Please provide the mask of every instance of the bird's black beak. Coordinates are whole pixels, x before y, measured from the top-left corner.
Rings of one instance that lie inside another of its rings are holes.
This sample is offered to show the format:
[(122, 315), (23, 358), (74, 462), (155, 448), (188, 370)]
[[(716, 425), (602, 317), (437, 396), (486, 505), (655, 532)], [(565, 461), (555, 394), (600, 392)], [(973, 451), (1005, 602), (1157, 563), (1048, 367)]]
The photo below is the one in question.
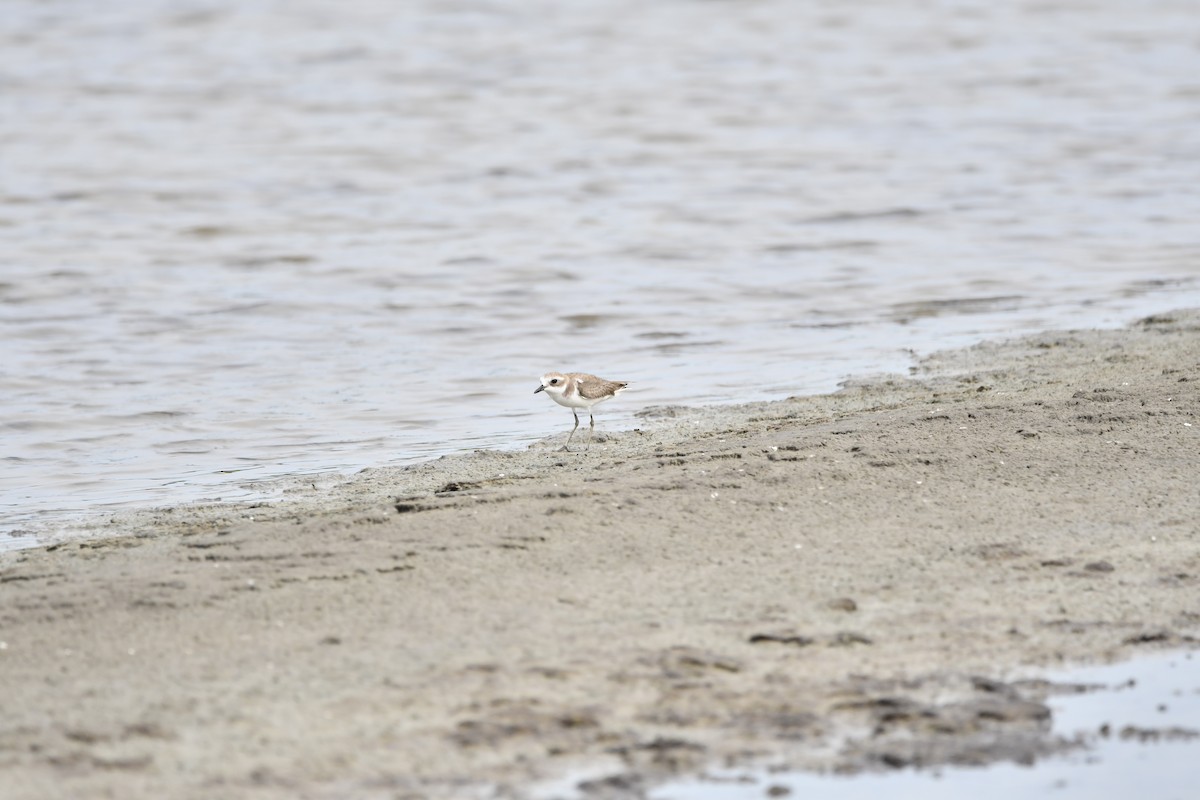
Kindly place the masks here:
[(541, 392), (545, 389), (545, 385), (539, 385), (539, 386), (534, 392), (535, 394)]

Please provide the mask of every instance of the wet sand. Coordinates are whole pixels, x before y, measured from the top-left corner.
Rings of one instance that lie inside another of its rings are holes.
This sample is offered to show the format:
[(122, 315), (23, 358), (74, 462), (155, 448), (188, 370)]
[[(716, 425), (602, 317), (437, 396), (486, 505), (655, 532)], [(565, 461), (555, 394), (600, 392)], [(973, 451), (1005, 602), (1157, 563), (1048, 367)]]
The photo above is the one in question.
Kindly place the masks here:
[(570, 418), (547, 407), (547, 427), (562, 433), (516, 453), (479, 452), (406, 469), (379, 469), (305, 489), (297, 483), (285, 501), (255, 508), (191, 507), (115, 516), (105, 528), (55, 546), (0, 554), (0, 668), (5, 698), (0, 733), (3, 797), (527, 797), (565, 775), (577, 775), (588, 797), (635, 797), (665, 776), (730, 762), (844, 770), (1034, 758), (1064, 745), (1050, 739), (1044, 684), (1023, 679), (1029, 668), (1122, 659), (1149, 649), (1191, 647), (1200, 633), (1200, 483), (1195, 479), (1200, 442), (1200, 313), (1154, 317), (1120, 331), (1060, 332), (932, 356), (910, 377), (858, 381), (837, 394), (730, 408), (647, 408), (641, 429), (599, 435), (589, 451), (559, 452)]

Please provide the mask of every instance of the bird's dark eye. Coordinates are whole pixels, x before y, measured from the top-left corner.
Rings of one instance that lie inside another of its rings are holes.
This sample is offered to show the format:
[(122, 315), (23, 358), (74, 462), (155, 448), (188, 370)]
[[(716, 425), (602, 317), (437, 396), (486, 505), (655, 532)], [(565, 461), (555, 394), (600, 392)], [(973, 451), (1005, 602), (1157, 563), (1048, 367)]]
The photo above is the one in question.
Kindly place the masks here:
[(559, 383), (559, 379), (552, 379), (550, 382), (551, 385), (556, 385)]

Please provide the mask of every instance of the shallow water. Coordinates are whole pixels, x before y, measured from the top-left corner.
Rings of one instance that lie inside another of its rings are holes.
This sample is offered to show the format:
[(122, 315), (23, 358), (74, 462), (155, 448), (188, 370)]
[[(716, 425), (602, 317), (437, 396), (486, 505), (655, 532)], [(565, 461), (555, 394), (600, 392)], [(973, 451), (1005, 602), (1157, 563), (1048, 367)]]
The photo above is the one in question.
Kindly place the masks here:
[(570, 415), (532, 392), (542, 371), (577, 368), (634, 384), (599, 416), (599, 427), (628, 427), (644, 405), (719, 403), (827, 391), (848, 375), (907, 368), (914, 353), (1047, 328), (1120, 325), (1152, 312), (1200, 304), (1200, 76), (1194, 65), (1200, 25), (1192, 3), (827, 3), (597, 0), (379, 3), (368, 0), (144, 0), (82, 5), (10, 0), (0, 18), (0, 243), (0, 395), (4, 448), (0, 462), (0, 531), (40, 530), (104, 508), (255, 496), (254, 480), (417, 460), (476, 447), (515, 447), (570, 427)]
[[(803, 773), (732, 773), (703, 780), (680, 781), (649, 793), (652, 800), (759, 800), (774, 786), (774, 796), (836, 800), (861, 800), (884, 797), (899, 800), (954, 800), (965, 797), (981, 800), (1046, 797), (1061, 800), (1124, 800), (1141, 796), (1175, 800), (1194, 797), (1197, 744), (1200, 733), (1200, 675), (1195, 657), (1187, 653), (1153, 656), (1121, 664), (1074, 669), (1050, 677), (1055, 682), (1103, 687), (1085, 694), (1061, 696), (1050, 701), (1055, 734), (1087, 745), (1069, 756), (1044, 759), (1031, 766), (1002, 764), (981, 768), (952, 768), (852, 776), (826, 776)], [(1192, 732), (1190, 737), (1162, 737), (1156, 741), (1142, 741), (1135, 735), (1121, 735), (1126, 728), (1162, 731), (1177, 728)]]

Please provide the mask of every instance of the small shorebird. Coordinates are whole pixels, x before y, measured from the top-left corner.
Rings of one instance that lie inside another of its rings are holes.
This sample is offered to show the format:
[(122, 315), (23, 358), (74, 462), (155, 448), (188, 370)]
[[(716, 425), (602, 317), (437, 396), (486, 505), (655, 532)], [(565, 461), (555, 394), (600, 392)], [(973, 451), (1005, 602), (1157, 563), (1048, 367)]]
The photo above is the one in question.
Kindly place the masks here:
[(540, 378), (541, 383), (534, 393), (544, 392), (558, 404), (573, 409), (575, 424), (562, 450), (569, 450), (568, 446), (574, 433), (579, 426), (578, 410), (587, 409), (590, 420), (588, 446), (594, 431), (594, 417), (592, 413), (592, 406), (616, 396), (627, 387), (628, 383), (602, 379), (594, 375), (583, 373), (563, 373), (552, 372), (544, 375)]

